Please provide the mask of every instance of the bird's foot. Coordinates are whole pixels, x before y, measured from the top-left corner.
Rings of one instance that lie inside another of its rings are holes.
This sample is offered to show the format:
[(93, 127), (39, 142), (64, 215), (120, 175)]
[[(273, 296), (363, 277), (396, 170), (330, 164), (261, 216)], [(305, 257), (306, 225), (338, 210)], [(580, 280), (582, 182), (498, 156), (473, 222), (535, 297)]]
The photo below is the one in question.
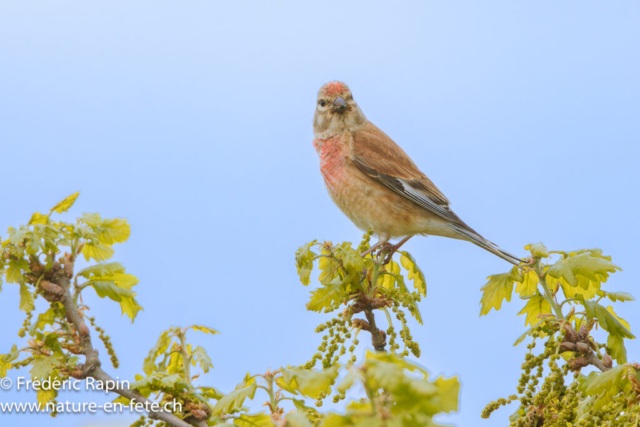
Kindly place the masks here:
[(363, 258), (372, 253), (378, 248), (374, 245), (365, 251), (359, 254)]
[(394, 245), (389, 242), (386, 242), (382, 245), (381, 245), (378, 251), (380, 253), (392, 250), (395, 245)]
[(383, 242), (379, 241), (368, 249), (360, 254), (360, 255), (363, 259), (366, 255), (373, 253), (379, 248), (382, 246), (383, 247), (389, 243), (386, 241)]

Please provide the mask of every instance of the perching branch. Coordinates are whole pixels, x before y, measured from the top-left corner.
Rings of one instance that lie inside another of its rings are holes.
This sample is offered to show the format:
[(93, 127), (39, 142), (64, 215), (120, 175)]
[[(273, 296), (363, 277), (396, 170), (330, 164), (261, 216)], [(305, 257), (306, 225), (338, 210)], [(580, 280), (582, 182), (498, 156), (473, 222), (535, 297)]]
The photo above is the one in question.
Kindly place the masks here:
[(375, 316), (371, 309), (365, 309), (364, 312), (368, 322), (369, 326), (368, 331), (370, 332), (371, 336), (372, 345), (376, 351), (385, 351), (386, 341), (386, 335), (384, 331), (378, 329), (376, 325)]
[(360, 319), (353, 319), (353, 325), (361, 329), (370, 332), (372, 344), (376, 351), (385, 351), (386, 343), (386, 332), (377, 328), (374, 311), (372, 310), (387, 306), (389, 304), (388, 300), (381, 298), (369, 298), (366, 294), (361, 293), (355, 304), (351, 307), (352, 313), (364, 312), (367, 321)]

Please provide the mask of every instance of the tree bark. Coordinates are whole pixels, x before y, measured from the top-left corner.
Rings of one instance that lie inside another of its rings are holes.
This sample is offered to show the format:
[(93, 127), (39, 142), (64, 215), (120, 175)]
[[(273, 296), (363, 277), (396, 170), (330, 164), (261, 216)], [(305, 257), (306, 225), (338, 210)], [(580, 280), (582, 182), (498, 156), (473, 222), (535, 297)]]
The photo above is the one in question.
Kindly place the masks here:
[(386, 343), (386, 334), (382, 331), (378, 329), (376, 325), (375, 316), (372, 310), (367, 308), (363, 310), (369, 324), (369, 331), (371, 335), (371, 339), (373, 347), (377, 351), (385, 351)]

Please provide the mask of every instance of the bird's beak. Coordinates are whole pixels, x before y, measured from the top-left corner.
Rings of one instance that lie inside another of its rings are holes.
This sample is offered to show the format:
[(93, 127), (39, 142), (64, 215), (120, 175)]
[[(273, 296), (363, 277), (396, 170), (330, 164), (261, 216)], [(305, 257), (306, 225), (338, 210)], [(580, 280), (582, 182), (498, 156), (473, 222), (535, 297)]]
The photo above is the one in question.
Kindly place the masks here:
[(347, 105), (345, 100), (341, 97), (337, 97), (334, 102), (333, 105), (334, 105), (333, 110), (339, 113), (343, 113), (347, 109)]

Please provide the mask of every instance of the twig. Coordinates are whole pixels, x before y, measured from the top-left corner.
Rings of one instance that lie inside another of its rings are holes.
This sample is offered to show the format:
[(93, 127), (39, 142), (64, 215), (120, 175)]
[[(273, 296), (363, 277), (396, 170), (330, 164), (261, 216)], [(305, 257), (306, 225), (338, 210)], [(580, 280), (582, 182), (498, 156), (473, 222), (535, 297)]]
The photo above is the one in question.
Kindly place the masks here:
[(586, 354), (586, 358), (590, 365), (592, 365), (599, 369), (599, 370), (603, 372), (607, 371), (611, 369), (611, 367), (606, 367), (602, 361), (593, 353)]
[(369, 331), (371, 335), (371, 339), (373, 347), (377, 351), (385, 351), (386, 341), (386, 334), (382, 331), (378, 329), (376, 325), (375, 316), (373, 312), (370, 308), (366, 308), (362, 311), (364, 311), (366, 317), (369, 324)]

